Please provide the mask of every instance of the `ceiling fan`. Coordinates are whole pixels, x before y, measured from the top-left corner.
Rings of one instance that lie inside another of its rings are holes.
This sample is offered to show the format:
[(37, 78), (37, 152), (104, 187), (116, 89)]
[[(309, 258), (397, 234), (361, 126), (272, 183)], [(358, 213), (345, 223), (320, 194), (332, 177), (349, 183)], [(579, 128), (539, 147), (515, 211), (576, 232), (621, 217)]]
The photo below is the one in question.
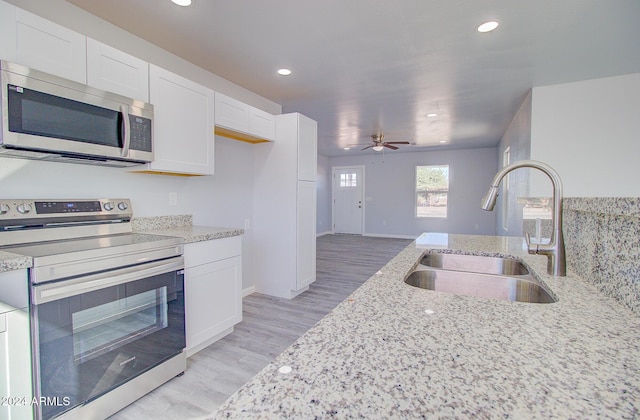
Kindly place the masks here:
[(411, 143), (406, 141), (400, 142), (387, 142), (383, 141), (384, 137), (384, 133), (372, 134), (371, 137), (373, 142), (374, 143), (360, 150), (365, 150), (371, 148), (375, 151), (382, 151), (384, 147), (394, 150), (396, 150), (399, 148), (394, 144), (409, 144)]

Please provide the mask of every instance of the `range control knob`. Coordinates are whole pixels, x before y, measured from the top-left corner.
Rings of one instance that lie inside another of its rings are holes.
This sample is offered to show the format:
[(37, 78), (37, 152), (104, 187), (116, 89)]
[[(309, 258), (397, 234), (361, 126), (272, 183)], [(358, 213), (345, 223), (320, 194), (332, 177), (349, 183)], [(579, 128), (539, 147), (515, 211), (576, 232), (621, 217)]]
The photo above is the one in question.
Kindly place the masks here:
[(103, 206), (105, 211), (110, 211), (114, 209), (114, 204), (111, 202), (105, 202)]
[(25, 214), (29, 213), (32, 209), (32, 208), (31, 204), (27, 203), (22, 203), (17, 206), (17, 211), (21, 214)]
[(118, 203), (118, 209), (122, 211), (127, 210), (128, 208), (128, 206), (126, 202), (122, 202)]
[(1, 203), (0, 204), (0, 215), (3, 215), (9, 212), (10, 208), (7, 204)]

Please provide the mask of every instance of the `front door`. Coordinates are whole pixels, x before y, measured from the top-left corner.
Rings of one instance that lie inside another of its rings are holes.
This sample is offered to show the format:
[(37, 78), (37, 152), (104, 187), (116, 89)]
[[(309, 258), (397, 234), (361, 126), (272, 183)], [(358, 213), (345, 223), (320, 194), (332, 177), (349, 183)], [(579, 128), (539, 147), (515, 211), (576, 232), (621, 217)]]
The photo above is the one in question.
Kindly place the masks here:
[(364, 207), (364, 167), (334, 167), (332, 171), (333, 173), (333, 215), (334, 233), (357, 234), (363, 234)]

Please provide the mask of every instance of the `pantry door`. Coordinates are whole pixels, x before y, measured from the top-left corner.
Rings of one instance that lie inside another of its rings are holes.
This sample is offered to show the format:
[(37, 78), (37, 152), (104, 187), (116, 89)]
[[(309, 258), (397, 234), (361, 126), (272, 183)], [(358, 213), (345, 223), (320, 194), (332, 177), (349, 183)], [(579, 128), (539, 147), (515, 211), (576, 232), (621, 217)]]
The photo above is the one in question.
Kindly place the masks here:
[(333, 232), (347, 234), (363, 234), (364, 228), (364, 167), (358, 166), (356, 167), (336, 167), (332, 168), (333, 187), (332, 186), (333, 204), (332, 208), (333, 218)]

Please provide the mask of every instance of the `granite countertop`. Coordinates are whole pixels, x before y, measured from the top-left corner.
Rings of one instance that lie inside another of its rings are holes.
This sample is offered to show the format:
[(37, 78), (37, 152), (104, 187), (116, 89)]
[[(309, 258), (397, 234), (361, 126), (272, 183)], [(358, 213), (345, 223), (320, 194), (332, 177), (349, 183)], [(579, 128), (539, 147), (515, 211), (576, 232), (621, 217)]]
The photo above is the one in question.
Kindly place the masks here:
[(184, 239), (185, 243), (189, 243), (212, 240), (241, 235), (244, 233), (244, 229), (219, 227), (199, 226), (189, 226), (179, 226), (140, 231), (140, 233), (148, 233), (158, 235), (179, 237)]
[(24, 269), (32, 267), (32, 259), (26, 256), (0, 251), (0, 272), (12, 271), (13, 270)]
[[(139, 233), (145, 233), (183, 238), (186, 243), (212, 240), (241, 235), (244, 233), (244, 229), (234, 228), (199, 226), (192, 225), (192, 217), (189, 215), (178, 215), (176, 216), (159, 216), (139, 218), (133, 220), (133, 231)], [(0, 272), (29, 268), (33, 266), (31, 257), (0, 251)]]
[[(398, 255), (224, 403), (214, 418), (418, 418), (422, 417), (541, 418), (632, 418), (640, 415), (640, 319), (628, 309), (596, 290), (594, 286), (570, 272), (566, 278), (546, 275), (546, 257), (527, 254), (522, 238), (463, 235), (423, 235)], [(549, 304), (531, 304), (462, 296), (420, 289), (404, 284), (403, 279), (417, 263), (424, 252), (431, 249), (444, 249), (448, 252), (515, 257), (525, 262), (538, 278), (552, 290), (559, 302)]]

